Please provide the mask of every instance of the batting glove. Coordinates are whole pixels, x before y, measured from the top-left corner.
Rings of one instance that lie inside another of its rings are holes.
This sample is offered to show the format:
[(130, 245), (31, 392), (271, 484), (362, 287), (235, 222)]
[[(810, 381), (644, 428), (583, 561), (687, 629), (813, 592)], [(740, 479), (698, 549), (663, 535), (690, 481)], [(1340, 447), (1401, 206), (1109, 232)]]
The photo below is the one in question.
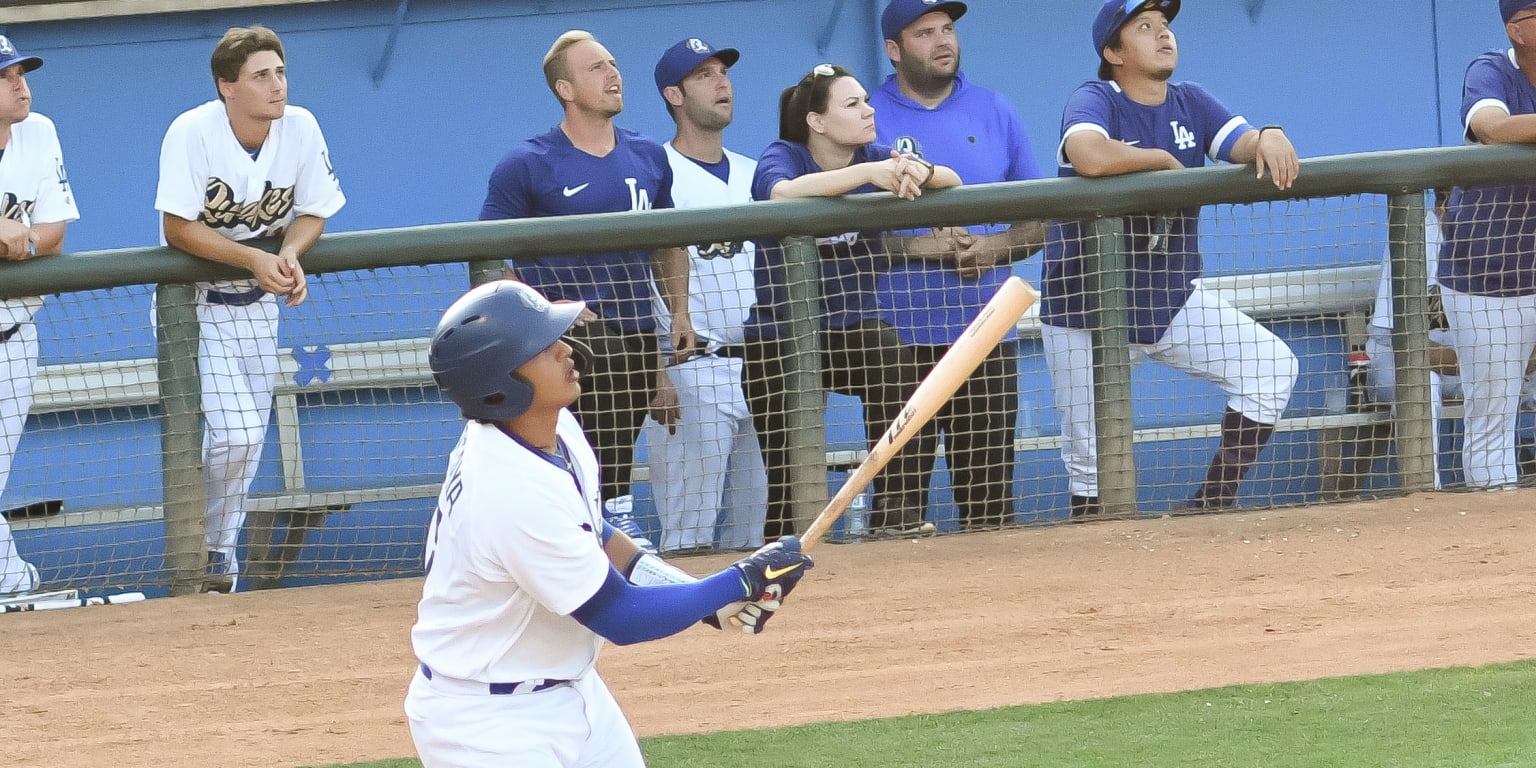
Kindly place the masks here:
[(800, 541), (795, 536), (787, 536), (767, 545), (732, 566), (741, 571), (749, 605), (736, 615), (736, 619), (748, 633), (758, 633), (769, 616), (776, 611), (804, 574), (814, 566), (812, 559), (802, 552)]

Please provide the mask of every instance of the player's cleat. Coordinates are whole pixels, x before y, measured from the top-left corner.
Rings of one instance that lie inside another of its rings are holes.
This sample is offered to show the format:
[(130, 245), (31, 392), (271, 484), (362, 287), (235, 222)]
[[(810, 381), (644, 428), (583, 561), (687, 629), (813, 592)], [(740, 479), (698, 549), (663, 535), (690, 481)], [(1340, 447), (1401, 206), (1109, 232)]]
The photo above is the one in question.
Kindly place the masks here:
[(862, 540), (870, 541), (919, 538), (935, 535), (937, 531), (936, 525), (928, 520), (916, 524), (908, 525), (893, 525), (869, 529)]
[(237, 585), (237, 577), (233, 571), (233, 565), (229, 557), (222, 552), (214, 551), (208, 551), (208, 563), (205, 577), (202, 584), (202, 591), (208, 593), (213, 592), (225, 594), (233, 593)]
[(604, 501), (603, 517), (611, 525), (628, 536), (645, 553), (658, 554), (658, 550), (654, 543), (647, 537), (643, 529), (633, 515), (633, 496), (627, 495)]

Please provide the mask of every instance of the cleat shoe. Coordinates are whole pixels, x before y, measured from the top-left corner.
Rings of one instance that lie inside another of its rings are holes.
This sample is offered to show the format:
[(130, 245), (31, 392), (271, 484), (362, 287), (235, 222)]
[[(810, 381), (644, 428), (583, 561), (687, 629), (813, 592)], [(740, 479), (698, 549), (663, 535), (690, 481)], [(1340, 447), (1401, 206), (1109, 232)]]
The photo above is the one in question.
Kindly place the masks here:
[(628, 536), (643, 552), (654, 555), (658, 553), (658, 548), (646, 535), (644, 530), (633, 515), (633, 496), (625, 495), (604, 502), (603, 518), (607, 523)]
[(205, 577), (202, 584), (202, 592), (228, 594), (233, 593), (237, 586), (237, 578), (230, 558), (222, 552), (216, 551), (207, 551), (208, 563)]

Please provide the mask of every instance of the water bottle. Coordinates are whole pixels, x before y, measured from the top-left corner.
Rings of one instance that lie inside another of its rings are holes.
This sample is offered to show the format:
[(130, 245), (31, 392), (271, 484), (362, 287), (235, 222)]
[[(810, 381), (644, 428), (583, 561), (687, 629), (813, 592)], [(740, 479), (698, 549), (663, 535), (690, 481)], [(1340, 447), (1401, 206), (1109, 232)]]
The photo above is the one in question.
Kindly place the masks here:
[(850, 503), (846, 516), (845, 537), (854, 539), (861, 538), (867, 532), (868, 522), (869, 497), (867, 492), (861, 490)]

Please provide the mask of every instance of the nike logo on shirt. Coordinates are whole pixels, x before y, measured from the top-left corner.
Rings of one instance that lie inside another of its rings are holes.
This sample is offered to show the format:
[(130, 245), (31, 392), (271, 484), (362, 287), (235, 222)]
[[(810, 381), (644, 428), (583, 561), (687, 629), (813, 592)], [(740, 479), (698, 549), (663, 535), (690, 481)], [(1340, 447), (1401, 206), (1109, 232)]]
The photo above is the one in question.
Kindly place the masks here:
[(576, 187), (566, 186), (563, 189), (563, 195), (568, 198), (573, 196), (579, 193), (583, 190), (588, 187), (590, 183), (584, 183)]
[(1123, 141), (1124, 144), (1128, 146), (1135, 146), (1140, 144), (1142, 140), (1129, 140), (1127, 141)]

